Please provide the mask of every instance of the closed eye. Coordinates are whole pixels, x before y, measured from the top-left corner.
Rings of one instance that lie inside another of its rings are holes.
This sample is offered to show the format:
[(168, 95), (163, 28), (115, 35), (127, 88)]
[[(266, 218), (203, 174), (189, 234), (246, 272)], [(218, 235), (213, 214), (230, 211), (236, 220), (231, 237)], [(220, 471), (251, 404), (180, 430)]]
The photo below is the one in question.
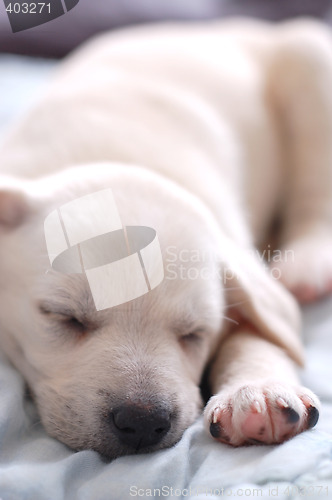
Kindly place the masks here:
[(197, 334), (199, 333), (193, 332), (191, 332), (181, 336), (180, 339), (181, 341), (192, 342), (196, 342), (201, 340), (201, 337)]
[(176, 321), (172, 324), (172, 328), (177, 338), (178, 342), (185, 348), (190, 346), (199, 345), (200, 342), (202, 342), (208, 329), (204, 327), (204, 325), (197, 322), (196, 323), (189, 318), (181, 318), (180, 320)]
[(68, 316), (64, 316), (61, 320), (67, 328), (77, 331), (78, 333), (82, 333), (82, 334), (86, 332), (88, 328), (85, 324), (78, 320), (77, 318)]
[(199, 346), (203, 340), (202, 334), (202, 330), (200, 328), (199, 330), (195, 330), (187, 333), (183, 335), (180, 335), (179, 340), (183, 348), (187, 348), (195, 346)]
[(93, 327), (91, 323), (87, 321), (83, 321), (75, 316), (71, 311), (64, 310), (64, 311), (58, 310), (54, 311), (49, 309), (42, 305), (39, 305), (39, 312), (52, 323), (56, 326), (60, 327), (80, 335), (80, 336), (93, 329)]

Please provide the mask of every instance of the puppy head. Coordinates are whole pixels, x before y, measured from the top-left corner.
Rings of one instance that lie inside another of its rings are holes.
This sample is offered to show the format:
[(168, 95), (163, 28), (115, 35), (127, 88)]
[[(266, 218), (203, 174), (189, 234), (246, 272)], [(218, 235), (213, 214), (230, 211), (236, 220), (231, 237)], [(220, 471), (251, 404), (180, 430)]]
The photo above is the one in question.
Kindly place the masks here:
[[(117, 165), (101, 165), (78, 168), (35, 182), (26, 182), (22, 185), (11, 180), (2, 180), (3, 187), (0, 196), (1, 249), (0, 324), (3, 346), (11, 360), (25, 376), (35, 397), (43, 423), (48, 433), (75, 449), (93, 449), (110, 458), (130, 453), (151, 451), (174, 444), (197, 416), (201, 407), (201, 400), (198, 386), (205, 366), (215, 347), (222, 326), (223, 292), (217, 269), (219, 264), (213, 257), (218, 246), (218, 231), (211, 215), (196, 199), (177, 186), (138, 167), (129, 168)], [(63, 274), (50, 269), (43, 231), (44, 218), (53, 210), (66, 202), (107, 187), (112, 189), (123, 225), (145, 225), (155, 229), (159, 238), (165, 266), (165, 278), (158, 287), (139, 298), (103, 311), (96, 311), (86, 277), (81, 274)], [(183, 251), (200, 253), (204, 258), (197, 262), (183, 258)], [(188, 272), (192, 266), (196, 269), (195, 278), (191, 279)], [(205, 275), (199, 272), (204, 265)], [(168, 269), (168, 259), (173, 266)]]
[[(299, 362), (301, 355), (301, 346), (298, 338), (297, 309), (289, 295), (278, 284), (273, 282), (249, 254), (243, 260), (243, 253), (236, 244), (224, 236), (210, 213), (199, 200), (169, 181), (138, 167), (109, 164), (78, 167), (39, 181), (20, 184), (5, 178), (0, 196), (0, 304), (0, 328), (3, 346), (11, 360), (25, 376), (34, 394), (44, 426), (50, 434), (75, 449), (93, 449), (110, 458), (132, 453), (153, 451), (174, 444), (198, 415), (201, 404), (198, 386), (206, 364), (212, 357), (220, 336), (225, 311), (239, 322), (244, 319), (255, 327), (258, 333), (284, 348)], [(66, 202), (107, 187), (112, 190), (124, 226), (143, 225), (155, 228), (160, 242), (165, 268), (165, 278), (159, 286), (139, 298), (109, 309), (97, 311), (85, 276), (81, 274), (63, 274), (50, 269), (43, 231), (44, 218), (53, 210)]]

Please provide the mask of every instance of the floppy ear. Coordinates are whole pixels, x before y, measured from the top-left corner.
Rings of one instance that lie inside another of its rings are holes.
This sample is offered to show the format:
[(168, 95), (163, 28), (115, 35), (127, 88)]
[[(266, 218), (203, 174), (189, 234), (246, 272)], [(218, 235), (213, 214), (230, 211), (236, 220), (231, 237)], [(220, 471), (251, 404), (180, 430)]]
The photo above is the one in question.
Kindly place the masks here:
[(224, 256), (224, 270), (223, 275), (229, 312), (236, 311), (235, 317), (248, 322), (254, 327), (258, 334), (275, 344), (284, 349), (293, 360), (301, 366), (304, 362), (304, 352), (300, 336), (301, 328), (300, 311), (294, 298), (265, 268), (255, 250), (241, 250), (230, 242)]
[(17, 179), (5, 176), (0, 176), (0, 229), (10, 229), (16, 227), (21, 224), (25, 218), (29, 213), (31, 209), (28, 196), (23, 188), (23, 184)]

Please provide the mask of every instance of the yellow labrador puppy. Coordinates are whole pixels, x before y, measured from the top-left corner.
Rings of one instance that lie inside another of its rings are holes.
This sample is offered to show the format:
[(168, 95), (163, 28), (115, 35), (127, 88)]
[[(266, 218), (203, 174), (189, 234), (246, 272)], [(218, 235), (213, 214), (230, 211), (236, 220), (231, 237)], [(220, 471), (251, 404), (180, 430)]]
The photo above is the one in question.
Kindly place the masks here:
[[(206, 428), (217, 440), (236, 446), (251, 443), (280, 443), (317, 423), (319, 403), (313, 392), (300, 385), (297, 372), (303, 361), (299, 310), (293, 295), (305, 302), (330, 292), (332, 287), (332, 92), (332, 44), (329, 32), (314, 22), (303, 20), (275, 26), (240, 20), (234, 22), (185, 25), (166, 25), (102, 35), (78, 51), (62, 65), (39, 105), (11, 132), (1, 149), (0, 228), (0, 326), (2, 348), (30, 385), (47, 432), (75, 449), (93, 449), (110, 458), (132, 453), (153, 451), (174, 444), (199, 414), (202, 406), (199, 386), (204, 369), (210, 365), (211, 398), (204, 411)], [(160, 240), (165, 276), (161, 284), (149, 293), (121, 305), (97, 311), (84, 275), (51, 270), (43, 230), (45, 217), (64, 203), (111, 187), (124, 226), (148, 226), (155, 229)], [(278, 250), (268, 243), (265, 249), (266, 264), (256, 248), (263, 244), (276, 217), (280, 223)]]

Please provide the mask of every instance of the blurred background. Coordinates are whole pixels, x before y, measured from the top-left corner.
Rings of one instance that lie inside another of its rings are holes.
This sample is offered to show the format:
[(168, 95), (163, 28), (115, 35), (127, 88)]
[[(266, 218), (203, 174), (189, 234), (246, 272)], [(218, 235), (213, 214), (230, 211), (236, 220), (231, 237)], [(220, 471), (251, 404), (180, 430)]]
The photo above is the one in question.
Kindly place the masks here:
[(66, 6), (68, 12), (46, 23), (13, 34), (6, 10), (10, 3), (22, 5), (29, 0), (0, 0), (0, 142), (11, 124), (40, 98), (53, 71), (59, 60), (80, 44), (92, 36), (102, 31), (122, 28), (128, 26), (147, 23), (178, 20), (188, 22), (195, 20), (222, 19), (233, 16), (246, 16), (274, 21), (278, 21), (301, 16), (308, 16), (320, 19), (332, 26), (332, 0), (47, 0), (53, 8), (57, 6), (64, 11)]
[(81, 0), (74, 8), (64, 15), (46, 24), (21, 32), (13, 34), (5, 10), (4, 2), (0, 0), (0, 52), (34, 55), (46, 57), (62, 57), (79, 44), (97, 32), (135, 24), (139, 24), (167, 20), (190, 20), (223, 18), (231, 16), (251, 16), (275, 21), (298, 16), (311, 16), (325, 20), (332, 25), (332, 0)]

